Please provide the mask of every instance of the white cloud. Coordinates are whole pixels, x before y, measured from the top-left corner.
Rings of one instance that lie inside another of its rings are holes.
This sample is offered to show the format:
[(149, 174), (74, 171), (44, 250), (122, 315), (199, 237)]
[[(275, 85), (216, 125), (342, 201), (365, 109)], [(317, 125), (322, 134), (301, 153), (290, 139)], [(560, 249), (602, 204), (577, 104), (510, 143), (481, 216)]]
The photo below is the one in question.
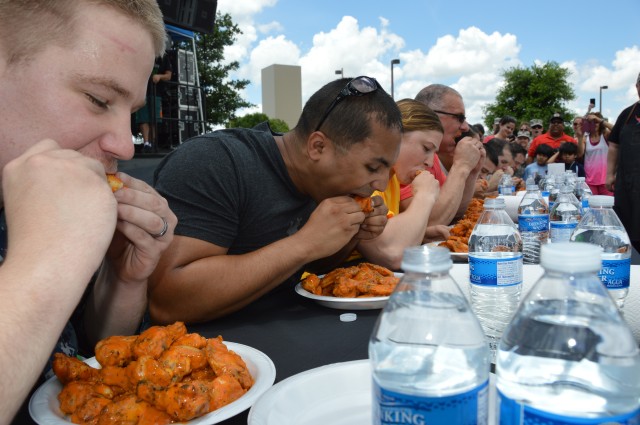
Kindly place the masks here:
[(261, 70), (273, 64), (293, 65), (297, 65), (299, 60), (300, 54), (299, 48), (291, 41), (286, 39), (282, 34), (275, 37), (269, 37), (260, 41), (256, 47), (251, 51), (248, 65), (240, 70), (240, 74), (241, 78), (247, 78), (254, 82), (261, 81)]
[[(274, 21), (257, 25), (256, 18), (264, 9), (276, 7), (277, 0), (254, 0), (247, 2), (232, 0), (219, 0), (218, 11), (228, 13), (243, 32), (234, 45), (225, 49), (225, 60), (238, 60), (242, 66), (231, 78), (247, 78), (252, 82), (243, 94), (251, 102), (260, 104), (261, 69), (275, 63), (301, 66), (303, 102), (322, 85), (337, 77), (335, 70), (343, 69), (345, 76), (368, 75), (376, 77), (385, 90), (390, 90), (390, 59), (399, 58), (402, 62), (394, 67), (394, 98), (413, 97), (423, 87), (434, 82), (447, 84), (455, 88), (464, 96), (469, 122), (480, 122), (482, 118), (482, 107), (495, 99), (495, 95), (503, 83), (501, 72), (515, 66), (523, 66), (520, 56), (522, 48), (515, 34), (497, 32), (487, 33), (474, 26), (460, 29), (457, 34), (447, 34), (431, 40), (423, 40), (424, 45), (404, 52), (405, 40), (399, 35), (390, 31), (390, 22), (386, 17), (379, 17), (379, 26), (362, 26), (356, 17), (344, 16), (330, 29), (318, 32), (310, 39), (292, 40), (281, 23)], [(576, 91), (577, 99), (567, 106), (578, 111), (585, 109), (589, 97), (597, 96), (600, 85), (609, 85), (608, 91), (603, 94), (604, 114), (615, 119), (620, 103), (627, 105), (638, 99), (634, 84), (640, 68), (640, 47), (634, 46), (617, 51), (612, 63), (601, 63), (596, 60), (585, 62), (567, 61), (560, 64), (571, 71), (570, 82)], [(541, 65), (547, 60), (535, 60), (536, 64)]]

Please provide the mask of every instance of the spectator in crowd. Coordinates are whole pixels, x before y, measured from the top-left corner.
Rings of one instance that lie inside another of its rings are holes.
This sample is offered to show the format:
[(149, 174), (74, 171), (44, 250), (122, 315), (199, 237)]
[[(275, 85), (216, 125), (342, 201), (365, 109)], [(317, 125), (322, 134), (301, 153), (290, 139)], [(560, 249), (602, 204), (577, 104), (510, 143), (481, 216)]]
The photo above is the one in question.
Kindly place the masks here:
[[(402, 116), (403, 129), (399, 155), (393, 167), (391, 179), (384, 192), (373, 192), (381, 196), (388, 208), (389, 221), (380, 235), (373, 239), (360, 241), (357, 246), (357, 250), (366, 260), (393, 270), (399, 270), (405, 248), (420, 245), (425, 241), (433, 239), (442, 240), (448, 236), (448, 229), (444, 226), (439, 226), (427, 235), (427, 230), (430, 213), (439, 193), (439, 183), (431, 173), (425, 171), (425, 167), (432, 167), (435, 153), (438, 149), (442, 140), (444, 130), (438, 116), (424, 104), (412, 99), (404, 99), (397, 102)], [(400, 196), (401, 189), (411, 191), (411, 201), (407, 209), (401, 209)]]
[(165, 202), (148, 184), (119, 172), (126, 187), (112, 194), (104, 173), (116, 173), (118, 161), (133, 157), (131, 114), (144, 103), (146, 85), (155, 57), (164, 51), (165, 29), (158, 3), (151, 0), (20, 0), (0, 0), (0, 109), (3, 122), (0, 134), (0, 165), (2, 181), (0, 196), (0, 342), (0, 378), (4, 391), (0, 391), (0, 422), (9, 423), (40, 376), (54, 350), (73, 356), (80, 352), (91, 357), (96, 341), (111, 335), (136, 333), (146, 307), (147, 279), (164, 249), (170, 243), (176, 220)]
[(556, 151), (563, 142), (569, 142), (577, 144), (576, 140), (572, 137), (564, 133), (564, 120), (562, 114), (558, 113), (554, 113), (550, 118), (549, 123), (550, 124), (548, 132), (534, 138), (529, 148), (528, 153), (527, 163), (531, 163), (533, 161), (537, 147), (541, 144), (546, 144)]
[(519, 131), (516, 138), (515, 143), (521, 146), (525, 149), (525, 154), (528, 150), (531, 139), (531, 137), (530, 132), (526, 131)]
[(480, 123), (477, 123), (471, 126), (471, 127), (473, 131), (479, 135), (480, 140), (483, 140), (485, 135), (485, 130), (484, 126)]
[(578, 135), (582, 133), (582, 129), (583, 117), (577, 116), (573, 118), (572, 127), (576, 140), (579, 142)]
[[(434, 159), (434, 165), (430, 170), (440, 182), (441, 188), (436, 204), (432, 210), (429, 222), (430, 226), (440, 224), (449, 225), (455, 218), (463, 215), (474, 193), (476, 179), (484, 161), (485, 153), (482, 142), (472, 137), (463, 137), (457, 141), (457, 137), (469, 131), (470, 127), (466, 121), (464, 103), (461, 95), (455, 90), (450, 87), (439, 84), (432, 84), (422, 89), (417, 95), (415, 99), (425, 104), (436, 113), (439, 117), (444, 129), (443, 139), (437, 154)], [(405, 203), (411, 202), (409, 197), (401, 201)]]
[(368, 197), (375, 191), (384, 191), (388, 183), (391, 169), (397, 158), (401, 140), (402, 118), (397, 105), (373, 78), (362, 76), (354, 79), (339, 79), (325, 85), (309, 98), (294, 129), (283, 134), (273, 133), (266, 122), (251, 129), (226, 129), (193, 138), (166, 156), (156, 170), (154, 179), (157, 190), (166, 197), (179, 220), (174, 241), (162, 258), (153, 276), (149, 293), (151, 318), (157, 323), (170, 323), (176, 320), (195, 322), (211, 320), (244, 309), (237, 314), (249, 315), (270, 303), (285, 302), (278, 290), (290, 290), (304, 271), (325, 272), (339, 264), (353, 251), (359, 241), (380, 236), (387, 221), (387, 208), (379, 197), (372, 197), (373, 211), (364, 213), (352, 196)]
[(500, 118), (495, 118), (494, 121), (492, 129), (492, 134), (494, 135), (498, 133), (499, 129)]
[[(565, 170), (570, 170), (574, 172), (577, 176), (581, 177), (585, 177), (585, 171), (582, 165), (576, 161), (577, 157), (578, 149), (577, 145), (569, 142), (563, 142), (559, 148), (557, 158), (552, 162), (565, 163)], [(548, 161), (549, 164), (553, 161)]]
[(532, 119), (530, 122), (531, 134), (531, 138), (532, 140), (544, 133), (543, 122), (541, 119)]
[(522, 121), (518, 127), (518, 132), (528, 132), (530, 135), (531, 133), (531, 127), (529, 122), (525, 121)]
[(498, 132), (492, 135), (489, 135), (484, 138), (484, 143), (486, 143), (490, 140), (494, 138), (499, 138), (505, 140), (509, 140), (513, 134), (516, 124), (516, 119), (513, 117), (508, 115), (503, 117), (499, 120), (499, 127)]
[(548, 160), (554, 155), (554, 150), (550, 146), (545, 144), (540, 144), (536, 149), (534, 157), (536, 161), (526, 166), (525, 171), (524, 170), (523, 180), (527, 181), (532, 176), (536, 182), (541, 178), (545, 177), (547, 173), (548, 166), (547, 165)]
[(522, 178), (524, 174), (524, 170), (526, 166), (526, 161), (527, 151), (524, 147), (519, 144), (515, 143), (510, 143), (509, 145), (515, 165), (514, 172), (514, 176), (517, 177)]
[(166, 54), (161, 57), (156, 58), (153, 70), (147, 85), (147, 95), (145, 105), (135, 113), (135, 118), (143, 138), (143, 152), (151, 152), (155, 145), (157, 149), (157, 125), (162, 122), (162, 99), (166, 93), (165, 83), (171, 80), (173, 73), (172, 63)]
[[(578, 140), (578, 157), (583, 158), (586, 184), (588, 184), (593, 194), (613, 196), (613, 193), (608, 190), (605, 185), (607, 172), (607, 158), (609, 146), (608, 141), (613, 125), (605, 120), (599, 111), (594, 113), (589, 113), (586, 118), (581, 120), (581, 124), (576, 131), (576, 136)], [(583, 121), (587, 123), (587, 127), (582, 125)], [(588, 128), (588, 132), (582, 131)]]
[(504, 173), (504, 172), (499, 166), (499, 154), (502, 149), (497, 142), (495, 144), (495, 139), (485, 144), (486, 155), (477, 180), (475, 187), (474, 197), (481, 198), (497, 196), (499, 183)]
[[(615, 200), (614, 208), (623, 223), (635, 249), (640, 252), (640, 197), (638, 188), (640, 187), (640, 169), (638, 165), (640, 156), (640, 102), (635, 102), (634, 104), (624, 109), (618, 116), (609, 136), (608, 164), (606, 185), (608, 190), (614, 192)], [(640, 73), (635, 85), (638, 96), (640, 97)]]

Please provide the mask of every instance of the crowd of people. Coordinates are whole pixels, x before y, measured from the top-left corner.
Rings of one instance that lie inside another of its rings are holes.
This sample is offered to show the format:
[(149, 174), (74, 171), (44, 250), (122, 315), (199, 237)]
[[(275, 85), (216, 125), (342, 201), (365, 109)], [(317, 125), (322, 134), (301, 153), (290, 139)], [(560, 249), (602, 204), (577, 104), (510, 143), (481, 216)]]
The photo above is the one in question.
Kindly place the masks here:
[[(398, 270), (403, 249), (447, 236), (448, 226), (464, 213), (472, 198), (490, 196), (505, 173), (516, 180), (544, 175), (549, 162), (561, 162), (585, 176), (594, 193), (616, 195), (616, 207), (637, 250), (640, 239), (640, 211), (638, 149), (640, 145), (640, 110), (636, 103), (623, 111), (614, 126), (594, 111), (573, 120), (575, 138), (565, 133), (565, 117), (555, 112), (548, 120), (546, 133), (540, 118), (519, 124), (511, 115), (498, 120), (493, 134), (483, 137), (484, 127), (468, 124), (462, 94), (442, 84), (427, 85), (412, 99), (393, 100), (372, 77), (340, 78), (321, 87), (305, 104), (296, 127), (285, 133), (274, 133), (266, 122), (252, 129), (227, 129), (196, 137), (166, 156), (155, 173), (153, 186), (118, 172), (126, 187), (112, 194), (104, 175), (117, 173), (117, 161), (133, 157), (130, 118), (145, 102), (147, 83), (157, 57), (162, 57), (166, 37), (161, 13), (155, 0), (58, 0), (49, 2), (0, 0), (0, 103), (2, 126), (0, 217), (0, 345), (12, 348), (0, 350), (0, 380), (14, 384), (0, 388), (0, 418), (11, 418), (48, 366), (52, 351), (91, 353), (96, 341), (110, 335), (139, 333), (143, 315), (148, 312), (153, 323), (202, 322), (228, 315), (292, 287), (304, 271), (325, 272), (357, 256)], [(363, 212), (355, 197), (372, 197), (372, 212)], [(640, 74), (636, 84), (640, 97)]]

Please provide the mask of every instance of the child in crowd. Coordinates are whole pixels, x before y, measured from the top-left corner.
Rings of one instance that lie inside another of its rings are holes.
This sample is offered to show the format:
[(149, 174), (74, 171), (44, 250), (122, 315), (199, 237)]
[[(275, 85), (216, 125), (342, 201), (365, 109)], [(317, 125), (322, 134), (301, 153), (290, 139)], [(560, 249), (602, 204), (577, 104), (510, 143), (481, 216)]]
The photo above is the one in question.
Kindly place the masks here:
[(563, 142), (559, 148), (559, 158), (556, 162), (564, 162), (565, 166), (565, 170), (571, 170), (575, 172), (578, 177), (585, 177), (585, 171), (583, 165), (577, 162), (576, 159), (577, 159), (578, 147), (576, 144), (568, 142)]
[(548, 167), (547, 166), (547, 162), (552, 155), (554, 155), (554, 150), (549, 146), (545, 144), (540, 144), (542, 145), (538, 145), (535, 151), (535, 162), (533, 162), (526, 167), (523, 176), (523, 180), (527, 181), (529, 177), (533, 177), (537, 182), (539, 178), (546, 176)]

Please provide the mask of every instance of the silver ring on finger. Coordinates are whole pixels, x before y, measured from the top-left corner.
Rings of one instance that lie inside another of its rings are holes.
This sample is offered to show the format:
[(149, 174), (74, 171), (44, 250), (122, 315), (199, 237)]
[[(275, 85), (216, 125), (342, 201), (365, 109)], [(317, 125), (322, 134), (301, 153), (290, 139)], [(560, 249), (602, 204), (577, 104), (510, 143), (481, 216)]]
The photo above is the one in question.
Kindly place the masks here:
[(162, 230), (158, 233), (154, 234), (150, 234), (151, 236), (155, 238), (159, 238), (163, 236), (167, 233), (168, 229), (168, 224), (167, 220), (163, 217), (161, 217), (163, 221), (163, 226)]

